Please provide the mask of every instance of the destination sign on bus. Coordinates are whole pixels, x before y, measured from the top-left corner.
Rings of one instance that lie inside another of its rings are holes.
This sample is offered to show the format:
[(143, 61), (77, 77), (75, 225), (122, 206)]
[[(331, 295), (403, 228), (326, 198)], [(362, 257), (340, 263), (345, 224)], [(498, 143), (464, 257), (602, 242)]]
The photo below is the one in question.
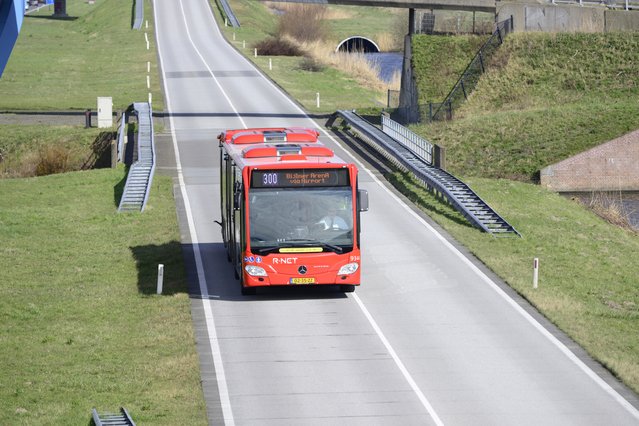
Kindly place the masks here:
[(270, 188), (275, 187), (279, 188), (294, 187), (324, 187), (349, 186), (349, 176), (348, 169), (296, 169), (294, 170), (254, 170), (252, 174), (251, 185), (252, 188)]

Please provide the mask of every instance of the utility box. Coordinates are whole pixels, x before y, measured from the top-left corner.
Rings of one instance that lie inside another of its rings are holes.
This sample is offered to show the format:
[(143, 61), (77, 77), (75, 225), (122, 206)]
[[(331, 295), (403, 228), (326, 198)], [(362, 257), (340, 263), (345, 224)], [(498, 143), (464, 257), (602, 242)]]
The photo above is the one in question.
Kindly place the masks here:
[(113, 126), (112, 106), (112, 97), (97, 97), (98, 119), (98, 128), (109, 128)]

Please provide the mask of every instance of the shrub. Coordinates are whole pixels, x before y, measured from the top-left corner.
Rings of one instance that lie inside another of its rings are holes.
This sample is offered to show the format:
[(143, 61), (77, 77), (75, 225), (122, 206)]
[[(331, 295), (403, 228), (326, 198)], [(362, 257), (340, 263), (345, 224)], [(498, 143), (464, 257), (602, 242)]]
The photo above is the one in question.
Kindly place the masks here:
[(299, 69), (305, 71), (316, 72), (320, 72), (324, 70), (325, 66), (319, 61), (312, 57), (305, 56), (302, 60), (299, 65)]
[(320, 40), (324, 39), (326, 32), (324, 21), (327, 11), (326, 6), (307, 4), (300, 4), (293, 7), (289, 7), (285, 13), (280, 18), (278, 29), (278, 34), (279, 38), (288, 35), (302, 42), (306, 42)]
[(260, 55), (265, 56), (303, 56), (303, 51), (298, 46), (287, 40), (279, 38), (268, 38), (259, 42), (254, 45)]
[(70, 153), (68, 149), (59, 145), (49, 144), (40, 149), (38, 161), (35, 168), (35, 174), (38, 176), (51, 175), (49, 174), (61, 173), (69, 171), (69, 163)]

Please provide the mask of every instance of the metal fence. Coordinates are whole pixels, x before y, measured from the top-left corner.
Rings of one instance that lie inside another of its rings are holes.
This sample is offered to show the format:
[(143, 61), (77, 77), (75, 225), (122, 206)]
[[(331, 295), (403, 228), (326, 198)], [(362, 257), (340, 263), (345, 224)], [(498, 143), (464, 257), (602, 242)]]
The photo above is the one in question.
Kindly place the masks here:
[(438, 104), (430, 104), (420, 108), (422, 115), (425, 116), (428, 110), (428, 121), (439, 120), (448, 120), (452, 119), (454, 111), (457, 108), (466, 100), (469, 94), (474, 88), (479, 80), (481, 75), (485, 72), (485, 66), (486, 62), (494, 53), (503, 42), (505, 35), (513, 31), (513, 16), (508, 19), (500, 22), (496, 25), (496, 29), (490, 37), (481, 47), (469, 64), (453, 87), (444, 101)]
[(574, 4), (582, 6), (587, 5), (599, 5), (604, 6), (608, 8), (615, 9), (630, 10), (634, 9), (639, 10), (639, 1), (635, 0), (608, 0), (596, 1), (592, 0), (588, 1), (580, 0), (546, 0), (552, 4)]
[(407, 128), (389, 118), (384, 114), (381, 115), (383, 132), (411, 151), (430, 165), (433, 165), (433, 146), (430, 142), (416, 134)]

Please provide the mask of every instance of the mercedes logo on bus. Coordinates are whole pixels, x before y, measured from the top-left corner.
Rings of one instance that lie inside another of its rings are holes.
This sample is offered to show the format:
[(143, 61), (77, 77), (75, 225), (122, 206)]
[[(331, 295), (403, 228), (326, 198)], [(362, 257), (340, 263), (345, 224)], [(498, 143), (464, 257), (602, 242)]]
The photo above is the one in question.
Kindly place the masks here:
[(302, 265), (298, 268), (298, 272), (303, 275), (304, 273), (305, 275), (307, 271), (307, 267)]

